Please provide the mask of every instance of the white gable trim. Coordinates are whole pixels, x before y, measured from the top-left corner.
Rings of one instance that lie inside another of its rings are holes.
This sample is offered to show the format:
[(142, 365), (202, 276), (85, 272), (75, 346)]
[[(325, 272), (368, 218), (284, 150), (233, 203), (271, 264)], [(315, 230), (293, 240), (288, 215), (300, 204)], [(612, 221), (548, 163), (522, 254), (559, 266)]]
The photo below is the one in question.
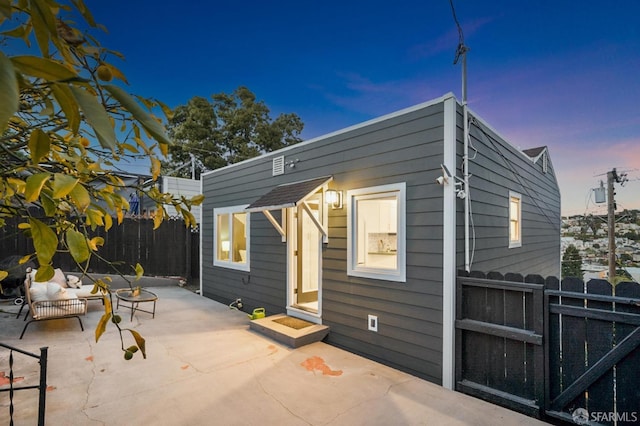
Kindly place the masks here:
[(455, 99), (454, 94), (450, 92), (440, 97), (414, 106), (413, 106), (382, 116), (333, 132), (295, 144), (280, 149), (260, 156), (251, 158), (238, 163), (233, 164), (203, 173), (201, 176), (217, 173), (226, 169), (240, 165), (245, 165), (255, 160), (263, 159), (268, 156), (278, 156), (292, 149), (296, 149), (302, 146), (326, 140), (331, 137), (337, 136), (348, 132), (362, 128), (416, 111), (423, 109), (448, 100)]
[[(443, 185), (443, 311), (443, 320), (442, 377), (442, 386), (453, 391), (455, 382), (455, 342), (456, 272), (456, 197), (454, 181), (452, 177), (447, 184)], [(444, 101), (444, 154), (443, 163), (452, 174), (456, 175), (456, 157), (457, 103), (453, 97)]]

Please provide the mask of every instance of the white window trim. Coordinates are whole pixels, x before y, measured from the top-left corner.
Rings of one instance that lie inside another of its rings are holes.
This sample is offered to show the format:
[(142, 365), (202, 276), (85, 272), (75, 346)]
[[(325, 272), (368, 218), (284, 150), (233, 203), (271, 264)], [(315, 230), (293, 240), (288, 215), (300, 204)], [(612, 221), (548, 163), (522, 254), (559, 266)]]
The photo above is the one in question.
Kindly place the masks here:
[[(347, 275), (353, 276), (399, 282), (406, 282), (406, 185), (403, 181), (402, 183), (385, 185), (380, 186), (356, 189), (347, 191), (346, 203), (347, 211)], [(397, 262), (398, 268), (395, 270), (384, 270), (373, 268), (354, 267), (355, 240), (354, 235), (357, 229), (356, 220), (353, 214), (354, 206), (354, 198), (361, 195), (380, 195), (391, 192), (398, 193), (397, 244)]]
[[(232, 206), (213, 209), (213, 264), (215, 266), (244, 271), (250, 271), (250, 213), (244, 211), (248, 205), (242, 205), (240, 206)], [(217, 259), (217, 228), (218, 224), (217, 217), (222, 214), (231, 214), (234, 213), (247, 213), (246, 232), (246, 262), (242, 263), (230, 261), (225, 261)]]
[[(522, 198), (521, 194), (509, 190), (508, 209), (508, 232), (509, 248), (516, 248), (522, 246)], [(514, 198), (518, 200), (518, 232), (519, 240), (512, 240), (511, 231), (511, 199)]]

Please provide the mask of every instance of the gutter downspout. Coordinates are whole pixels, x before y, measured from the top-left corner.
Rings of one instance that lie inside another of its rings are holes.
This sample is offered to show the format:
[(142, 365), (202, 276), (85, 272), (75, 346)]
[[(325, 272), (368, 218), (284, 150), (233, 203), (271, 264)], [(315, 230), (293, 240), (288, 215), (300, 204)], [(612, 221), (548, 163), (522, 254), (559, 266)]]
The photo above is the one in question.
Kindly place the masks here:
[(463, 62), (462, 89), (463, 126), (464, 138), (463, 167), (463, 173), (464, 189), (466, 196), (464, 199), (464, 230), (465, 252), (465, 270), (469, 273), (471, 268), (470, 259), (470, 199), (469, 176), (469, 140), (470, 136), (467, 100), (467, 83), (466, 50), (462, 55)]

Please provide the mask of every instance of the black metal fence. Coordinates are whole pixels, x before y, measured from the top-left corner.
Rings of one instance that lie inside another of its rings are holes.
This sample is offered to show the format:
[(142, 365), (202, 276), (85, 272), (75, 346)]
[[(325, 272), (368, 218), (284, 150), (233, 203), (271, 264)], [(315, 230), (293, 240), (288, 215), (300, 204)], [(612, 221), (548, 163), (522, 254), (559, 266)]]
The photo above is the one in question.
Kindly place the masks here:
[(573, 277), (560, 281), (555, 277), (527, 276), (508, 274), (472, 272), (460, 274), (457, 281), (456, 360), (456, 386), (458, 390), (535, 417), (558, 421), (619, 425), (640, 423), (640, 386), (636, 383), (640, 373), (640, 283), (626, 282), (614, 286), (603, 280), (582, 281)]
[[(116, 272), (108, 262), (115, 262), (115, 266), (125, 275), (133, 272), (129, 265), (141, 264), (147, 276), (180, 276), (189, 280), (199, 277), (199, 232), (186, 227), (182, 220), (164, 220), (157, 230), (153, 230), (153, 219), (143, 218), (125, 218), (121, 225), (115, 225), (108, 230), (97, 229), (92, 236), (101, 236), (104, 240), (104, 245), (99, 248), (99, 254), (105, 261), (96, 256), (92, 256), (89, 267), (89, 272), (110, 274)], [(32, 242), (17, 227), (17, 221), (11, 219), (4, 227), (0, 228), (0, 259), (17, 255), (25, 255), (35, 252)], [(68, 253), (56, 253), (53, 261), (54, 267), (70, 272), (77, 271), (77, 266)]]
[[(47, 383), (47, 365), (48, 347), (44, 347), (40, 348), (40, 355), (35, 354), (7, 345), (0, 343), (0, 347), (10, 350), (9, 357), (9, 373), (8, 382), (9, 388), (0, 389), (0, 392), (9, 392), (9, 409), (10, 425), (13, 426), (14, 422), (14, 394), (18, 391), (36, 389), (39, 391), (38, 406), (38, 425), (43, 426), (45, 423), (46, 397)], [(15, 386), (14, 367), (14, 353), (20, 354), (37, 359), (40, 365), (38, 385), (20, 386)]]

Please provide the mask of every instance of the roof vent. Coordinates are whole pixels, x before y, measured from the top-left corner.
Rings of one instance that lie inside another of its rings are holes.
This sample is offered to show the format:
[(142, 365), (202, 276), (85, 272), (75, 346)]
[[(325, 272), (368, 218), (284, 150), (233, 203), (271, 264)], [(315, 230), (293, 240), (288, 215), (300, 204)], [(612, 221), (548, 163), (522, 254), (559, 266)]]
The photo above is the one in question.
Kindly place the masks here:
[(272, 176), (275, 176), (284, 174), (285, 169), (285, 165), (284, 156), (279, 156), (281, 157), (277, 157), (273, 158), (272, 171)]

